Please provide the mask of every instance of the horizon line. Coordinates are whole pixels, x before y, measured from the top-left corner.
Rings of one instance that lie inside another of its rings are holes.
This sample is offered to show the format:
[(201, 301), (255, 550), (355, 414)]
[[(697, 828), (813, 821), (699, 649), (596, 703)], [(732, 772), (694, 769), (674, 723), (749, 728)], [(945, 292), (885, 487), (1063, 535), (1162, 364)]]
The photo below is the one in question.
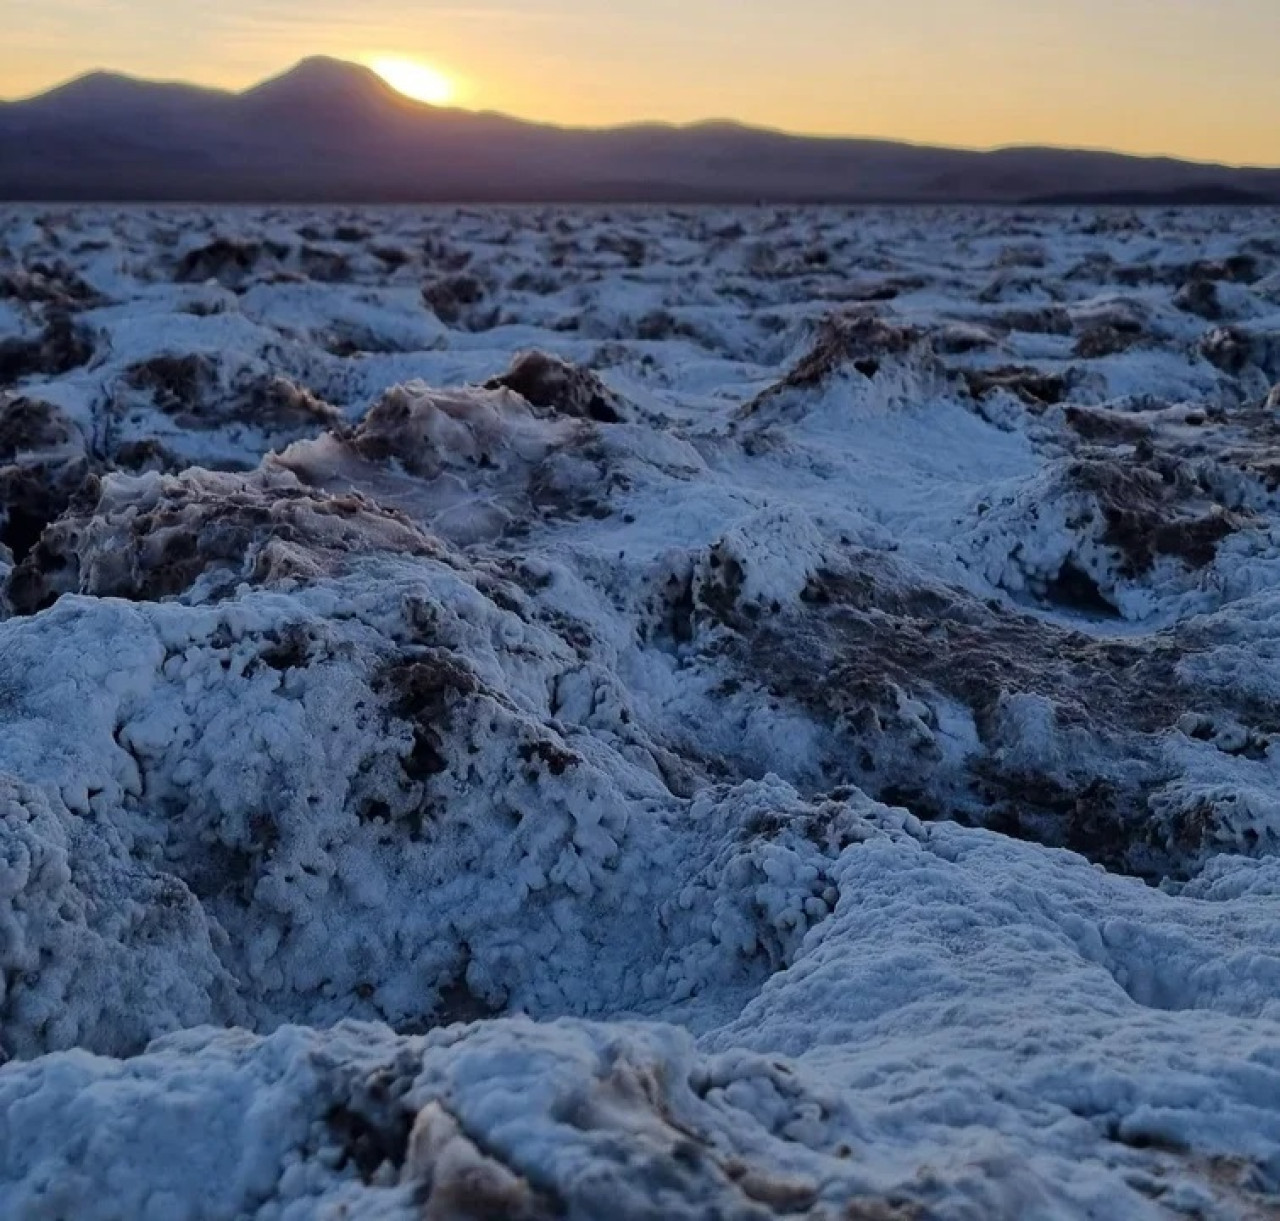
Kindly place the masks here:
[(686, 130), (715, 126), (737, 127), (743, 130), (809, 141), (879, 143), (904, 147), (986, 155), (1024, 151), (1095, 154), (1147, 161), (1166, 161), (1187, 165), (1234, 170), (1280, 171), (1280, 162), (1270, 164), (1197, 158), (1163, 151), (1131, 151), (1110, 146), (1068, 145), (1041, 142), (982, 145), (966, 145), (882, 135), (817, 133), (746, 121), (727, 116), (711, 116), (680, 121), (642, 118), (614, 123), (562, 123), (494, 109), (421, 102), (397, 91), (365, 62), (317, 53), (303, 56), (289, 65), (238, 89), (177, 78), (149, 77), (101, 65), (59, 80), (35, 92), (11, 97), (0, 95), (0, 107), (25, 104), (94, 77), (109, 77), (151, 86), (185, 88), (236, 99), (271, 81), (282, 79), (307, 63), (326, 62), (364, 70), (404, 105), (424, 110), (499, 118), (529, 125), (571, 132), (603, 132), (650, 128)]

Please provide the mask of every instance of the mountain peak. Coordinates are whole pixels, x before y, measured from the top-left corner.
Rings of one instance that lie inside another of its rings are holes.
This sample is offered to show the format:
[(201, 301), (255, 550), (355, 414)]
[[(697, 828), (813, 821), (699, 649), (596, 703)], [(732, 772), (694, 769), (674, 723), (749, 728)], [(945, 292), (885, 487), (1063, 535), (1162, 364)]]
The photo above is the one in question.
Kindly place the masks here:
[(326, 56), (312, 56), (303, 59), (283, 73), (245, 91), (244, 96), (250, 98), (284, 98), (309, 102), (330, 99), (348, 102), (360, 98), (385, 99), (393, 93), (389, 86), (372, 70), (360, 64)]
[(65, 82), (48, 91), (49, 94), (57, 93), (62, 94), (83, 91), (91, 91), (103, 88), (130, 87), (139, 86), (144, 83), (139, 78), (120, 72), (103, 69), (98, 69), (84, 73)]
[(231, 97), (226, 91), (177, 82), (164, 82), (145, 79), (114, 71), (94, 70), (67, 81), (46, 92), (10, 105), (23, 105), (41, 111), (62, 116), (85, 115), (98, 120), (154, 105), (158, 99), (165, 99), (171, 103), (197, 103)]
[(366, 81), (379, 79), (371, 69), (359, 63), (325, 55), (312, 55), (299, 60), (294, 66), (286, 71), (283, 76), (297, 80), (313, 80), (319, 82)]

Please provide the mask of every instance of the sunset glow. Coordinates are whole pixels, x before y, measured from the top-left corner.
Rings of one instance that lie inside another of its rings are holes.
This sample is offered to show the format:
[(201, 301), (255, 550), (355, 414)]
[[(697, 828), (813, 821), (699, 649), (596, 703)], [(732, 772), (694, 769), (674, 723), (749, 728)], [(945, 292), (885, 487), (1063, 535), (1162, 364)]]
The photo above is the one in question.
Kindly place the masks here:
[(366, 0), (356, 9), (341, 0), (221, 0), (216, 4), (175, 5), (169, 0), (7, 0), (10, 18), (0, 50), (0, 97), (21, 97), (96, 68), (233, 89), (246, 88), (313, 54), (363, 62), (407, 96), (436, 105), (462, 106), (573, 126), (727, 118), (800, 132), (869, 136), (976, 147), (1042, 143), (1280, 165), (1280, 79), (1273, 62), (1280, 39), (1280, 2), (1265, 0), (1080, 0), (1030, 4), (1023, 0), (906, 0), (889, 6), (865, 0), (798, 0), (786, 5), (699, 0), (660, 4), (638, 0), (472, 0)]
[(414, 100), (436, 106), (448, 105), (454, 99), (456, 90), (452, 81), (443, 73), (430, 65), (406, 58), (378, 56), (369, 61), (369, 66), (396, 91)]

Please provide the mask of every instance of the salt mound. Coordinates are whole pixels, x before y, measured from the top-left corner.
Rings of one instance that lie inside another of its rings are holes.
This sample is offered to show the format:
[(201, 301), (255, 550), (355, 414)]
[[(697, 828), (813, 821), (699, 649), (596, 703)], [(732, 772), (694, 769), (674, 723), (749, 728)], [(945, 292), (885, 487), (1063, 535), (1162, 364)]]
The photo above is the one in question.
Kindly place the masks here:
[(606, 423), (616, 423), (626, 417), (618, 397), (606, 387), (597, 375), (554, 356), (538, 351), (531, 351), (519, 354), (508, 371), (485, 384), (491, 389), (506, 388), (516, 392), (540, 412), (593, 420)]
[(810, 345), (783, 378), (745, 405), (741, 413), (742, 419), (751, 419), (767, 409), (785, 411), (785, 404), (803, 393), (823, 387), (833, 378), (855, 374), (861, 379), (872, 380), (878, 376), (884, 363), (891, 360), (899, 362), (922, 340), (922, 332), (916, 328), (888, 320), (875, 313), (830, 314), (820, 321)]
[(305, 488), (290, 472), (271, 463), (246, 476), (191, 469), (175, 476), (152, 473), (135, 476), (113, 474), (84, 486), (66, 514), (49, 526), (10, 577), (9, 592), (14, 608), (32, 614), (67, 593), (146, 600), (183, 595), (205, 577), (205, 597), (245, 582), (272, 585), (314, 578), (337, 567), (345, 557), (373, 550), (412, 555), (435, 554), (434, 543), (404, 519), (354, 495), (330, 496)]
[(514, 372), (480, 387), (441, 390), (416, 381), (387, 390), (354, 429), (289, 447), (278, 461), (306, 483), (333, 491), (354, 489), (402, 509), (433, 531), (461, 545), (523, 531), (535, 517), (608, 517), (608, 499), (634, 482), (627, 468), (638, 468), (638, 478), (663, 479), (672, 466), (680, 473), (702, 465), (695, 451), (654, 438), (646, 428), (641, 435), (611, 439), (593, 416), (622, 418), (620, 402), (590, 373), (534, 354), (517, 363)]

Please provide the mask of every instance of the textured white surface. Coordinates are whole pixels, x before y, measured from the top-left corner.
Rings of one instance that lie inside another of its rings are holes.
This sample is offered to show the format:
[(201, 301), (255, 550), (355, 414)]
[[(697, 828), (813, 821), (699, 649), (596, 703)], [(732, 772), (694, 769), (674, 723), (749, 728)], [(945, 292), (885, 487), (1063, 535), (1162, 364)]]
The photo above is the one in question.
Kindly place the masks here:
[[(9, 608), (0, 630), (0, 1080), (0, 1215), (25, 1218), (596, 1217), (1028, 1218), (1265, 1217), (1280, 1211), (1280, 568), (1271, 387), (1280, 380), (1280, 250), (1267, 212), (387, 211), (12, 211), (0, 217), (0, 243), (14, 269), (1, 308), (0, 484)], [(88, 347), (55, 331), (64, 310)]]

